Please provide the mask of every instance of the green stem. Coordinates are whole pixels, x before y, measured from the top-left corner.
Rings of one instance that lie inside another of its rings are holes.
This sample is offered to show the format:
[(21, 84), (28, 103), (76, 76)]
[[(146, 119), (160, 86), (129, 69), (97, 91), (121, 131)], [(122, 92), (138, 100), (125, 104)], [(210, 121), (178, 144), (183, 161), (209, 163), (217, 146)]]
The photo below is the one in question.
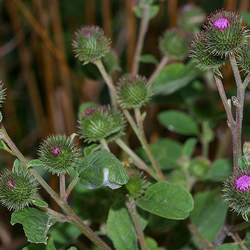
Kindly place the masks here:
[(60, 197), (63, 199), (65, 199), (66, 195), (65, 188), (65, 175), (63, 174), (59, 176), (60, 190)]
[(131, 217), (135, 227), (138, 239), (140, 244), (141, 250), (148, 250), (148, 249), (144, 235), (143, 231), (141, 227), (137, 211), (136, 210), (136, 205), (135, 200), (131, 198), (130, 202), (129, 202), (126, 204)]
[(165, 180), (165, 177), (162, 172), (157, 161), (154, 156), (147, 141), (144, 130), (143, 125), (143, 121), (140, 110), (139, 108), (136, 108), (135, 111), (136, 118), (139, 124), (138, 123), (139, 131), (139, 138), (143, 147), (149, 158), (151, 162), (153, 167), (155, 170), (157, 174), (158, 180), (163, 181)]
[(157, 180), (157, 178), (154, 172), (146, 165), (144, 161), (139, 158), (123, 141), (119, 138), (115, 140), (115, 141), (119, 147), (125, 151), (133, 160), (135, 164), (139, 169), (143, 170), (149, 174), (151, 176)]
[(108, 146), (107, 141), (105, 139), (101, 139), (100, 142), (104, 149), (106, 149), (109, 153), (110, 151), (110, 150)]
[(99, 70), (105, 81), (108, 86), (111, 100), (112, 105), (116, 108), (117, 108), (117, 95), (115, 87), (112, 80), (107, 73), (103, 64), (101, 60), (99, 60), (95, 62), (96, 65)]
[[(74, 225), (80, 229), (83, 234), (87, 237), (94, 243), (102, 249), (110, 250), (111, 248), (100, 238), (87, 226), (81, 221), (81, 220), (74, 212), (67, 203), (67, 202), (60, 197), (58, 195), (44, 180), (34, 169), (29, 168), (30, 173), (32, 174), (41, 186), (45, 189), (61, 208), (67, 215), (69, 219)], [(28, 162), (13, 142), (7, 133), (2, 123), (1, 125), (1, 129), (0, 133), (1, 133), (3, 139), (18, 159), (28, 168)]]
[(66, 191), (65, 197), (66, 201), (69, 196), (71, 192), (75, 186), (78, 182), (79, 181), (79, 177), (77, 176), (75, 177), (74, 177), (70, 184), (68, 186), (66, 190)]
[(139, 61), (142, 50), (145, 37), (147, 31), (150, 18), (150, 6), (148, 5), (143, 5), (142, 8), (142, 18), (139, 31), (139, 35), (136, 47), (133, 63), (132, 70), (132, 74), (135, 75), (138, 73), (139, 69)]

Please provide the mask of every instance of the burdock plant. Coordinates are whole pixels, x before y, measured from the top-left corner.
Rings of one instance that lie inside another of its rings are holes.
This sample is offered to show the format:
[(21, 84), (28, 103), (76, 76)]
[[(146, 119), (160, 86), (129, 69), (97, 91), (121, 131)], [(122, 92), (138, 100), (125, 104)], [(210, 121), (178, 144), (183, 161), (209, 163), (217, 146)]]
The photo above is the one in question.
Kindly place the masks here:
[[(205, 70), (213, 69), (215, 82), (227, 115), (227, 124), (231, 131), (233, 140), (233, 148), (234, 170), (233, 175), (226, 180), (224, 184), (224, 196), (230, 207), (235, 211), (241, 214), (245, 220), (249, 220), (247, 216), (250, 208), (249, 185), (249, 164), (243, 167), (239, 164), (242, 159), (242, 127), (245, 92), (250, 80), (249, 67), (249, 50), (248, 52), (249, 31), (244, 25), (240, 16), (235, 12), (224, 10), (218, 10), (211, 14), (207, 19), (204, 26), (204, 30), (199, 33), (192, 42), (191, 49), (191, 55), (197, 62), (197, 66)], [(222, 80), (222, 75), (219, 68), (224, 64), (226, 59), (229, 59), (234, 75), (237, 91), (237, 96), (233, 96), (230, 100), (226, 95)], [(242, 80), (238, 66), (247, 74), (244, 80)], [(235, 117), (232, 111), (235, 110)]]

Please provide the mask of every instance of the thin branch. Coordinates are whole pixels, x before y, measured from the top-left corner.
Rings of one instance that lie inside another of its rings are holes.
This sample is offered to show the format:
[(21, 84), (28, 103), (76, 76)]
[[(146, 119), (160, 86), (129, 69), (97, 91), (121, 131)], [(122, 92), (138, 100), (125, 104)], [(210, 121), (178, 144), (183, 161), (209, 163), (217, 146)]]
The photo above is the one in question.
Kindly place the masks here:
[(155, 79), (165, 66), (167, 64), (168, 60), (168, 58), (167, 57), (163, 57), (160, 62), (157, 66), (155, 70), (151, 76), (150, 77), (147, 83), (147, 86), (151, 86), (151, 85)]
[(126, 204), (131, 217), (135, 227), (138, 239), (140, 244), (141, 250), (148, 250), (148, 249), (144, 235), (143, 231), (141, 227), (137, 211), (136, 210), (136, 204), (134, 199), (131, 199), (129, 203), (128, 201)]
[(79, 177), (77, 176), (75, 177), (74, 177), (70, 184), (68, 186), (66, 190), (65, 199), (66, 200), (67, 200), (70, 194), (75, 186), (78, 182), (79, 181)]
[(119, 147), (125, 151), (132, 159), (135, 165), (140, 169), (146, 172), (155, 179), (157, 180), (157, 176), (155, 175), (154, 171), (147, 166), (144, 161), (137, 156), (122, 140), (118, 138), (115, 141)]
[(240, 88), (242, 84), (241, 76), (240, 75), (236, 60), (234, 55), (232, 55), (229, 57), (231, 65), (234, 75), (234, 77), (236, 82), (237, 88)]
[(145, 4), (145, 5), (142, 6), (142, 18), (140, 26), (139, 35), (136, 47), (133, 63), (132, 70), (132, 74), (135, 75), (138, 73), (139, 69), (139, 61), (142, 50), (145, 37), (147, 31), (150, 18), (150, 6)]
[(104, 149), (106, 149), (109, 153), (110, 151), (110, 150), (108, 146), (107, 141), (105, 139), (101, 139), (100, 142)]
[(250, 81), (250, 74), (248, 74), (245, 79), (243, 83), (243, 87), (246, 88), (248, 85)]
[(60, 197), (63, 199), (65, 199), (66, 195), (65, 186), (65, 176), (66, 175), (62, 174), (59, 176), (60, 190)]

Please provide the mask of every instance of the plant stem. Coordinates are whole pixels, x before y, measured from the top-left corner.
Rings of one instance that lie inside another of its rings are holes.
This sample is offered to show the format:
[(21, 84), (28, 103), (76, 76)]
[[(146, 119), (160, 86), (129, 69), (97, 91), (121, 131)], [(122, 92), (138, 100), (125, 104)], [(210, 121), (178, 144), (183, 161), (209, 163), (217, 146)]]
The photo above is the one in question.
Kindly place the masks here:
[(234, 75), (235, 81), (236, 81), (237, 89), (239, 89), (241, 87), (242, 83), (241, 77), (239, 71), (236, 60), (234, 55), (232, 55), (229, 57), (231, 65)]
[(100, 142), (104, 149), (106, 149), (109, 153), (110, 151), (110, 150), (108, 146), (107, 141), (105, 139), (101, 139)]
[(111, 100), (112, 105), (116, 108), (117, 106), (117, 101), (116, 103), (117, 95), (116, 90), (112, 80), (107, 73), (103, 64), (101, 60), (99, 60), (95, 62), (96, 65), (99, 70), (105, 81), (108, 86)]
[(164, 56), (161, 60), (160, 62), (153, 73), (150, 77), (147, 83), (148, 88), (150, 85), (151, 87), (151, 85), (155, 79), (165, 66), (167, 63), (168, 62), (168, 58)]
[(67, 222), (69, 221), (68, 217), (52, 209), (43, 207), (44, 208), (39, 208), (45, 211), (46, 212), (51, 215), (59, 221), (62, 222)]
[(60, 197), (63, 199), (65, 199), (66, 195), (65, 186), (65, 175), (63, 174), (59, 176), (60, 190)]
[(136, 230), (138, 239), (140, 244), (141, 250), (148, 250), (148, 249), (144, 235), (143, 231), (140, 224), (138, 214), (136, 210), (136, 205), (135, 200), (131, 198), (129, 202), (126, 203), (127, 207), (133, 222)]
[(250, 81), (250, 74), (248, 74), (245, 79), (243, 83), (244, 88), (248, 88), (247, 87)]
[(137, 41), (135, 53), (133, 62), (132, 71), (132, 75), (136, 75), (138, 73), (139, 69), (139, 61), (142, 50), (145, 37), (147, 31), (150, 18), (150, 6), (145, 4), (145, 5), (142, 6), (142, 18), (140, 26), (138, 41)]
[(77, 176), (75, 177), (74, 177), (70, 184), (68, 186), (66, 190), (65, 199), (67, 200), (68, 197), (75, 186), (78, 182), (79, 181), (79, 177)]
[(212, 244), (206, 239), (202, 236), (195, 226), (190, 220), (191, 219), (187, 219), (187, 224), (189, 229), (192, 233), (199, 241), (203, 247), (202, 249), (207, 250), (212, 250), (213, 248), (212, 249)]
[(119, 138), (115, 140), (115, 141), (119, 147), (121, 147), (133, 160), (135, 164), (139, 169), (143, 170), (149, 174), (151, 176), (157, 180), (157, 176), (155, 175), (154, 171), (153, 171), (146, 165), (144, 161), (139, 158), (123, 141)]
[(143, 147), (149, 158), (152, 164), (152, 165), (156, 172), (158, 177), (158, 180), (163, 181), (165, 180), (165, 177), (162, 172), (157, 161), (154, 156), (148, 143), (146, 138), (143, 126), (143, 121), (140, 110), (139, 108), (136, 108), (135, 111), (136, 118), (139, 124), (138, 125), (139, 129), (139, 133), (140, 137), (139, 138)]
[[(29, 168), (30, 173), (32, 174), (41, 186), (45, 189), (61, 208), (67, 215), (72, 223), (81, 230), (82, 233), (87, 237), (94, 243), (102, 249), (110, 250), (111, 248), (100, 238), (87, 226), (83, 223), (79, 217), (78, 217), (67, 203), (67, 202), (60, 197), (58, 195), (44, 180), (34, 169)], [(7, 133), (7, 132), (4, 127), (2, 123), (0, 132), (1, 134), (3, 139), (18, 159), (28, 168), (28, 162), (13, 142)]]

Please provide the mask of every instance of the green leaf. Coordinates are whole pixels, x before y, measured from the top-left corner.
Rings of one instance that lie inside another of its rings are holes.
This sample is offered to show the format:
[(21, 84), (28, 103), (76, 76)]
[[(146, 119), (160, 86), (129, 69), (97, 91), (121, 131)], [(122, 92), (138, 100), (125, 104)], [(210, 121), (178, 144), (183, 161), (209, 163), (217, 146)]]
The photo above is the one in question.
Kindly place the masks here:
[(171, 131), (173, 131), (180, 134), (187, 135), (198, 135), (199, 133), (199, 129), (197, 123), (189, 116), (186, 113), (178, 111), (171, 110), (169, 111), (165, 111), (159, 114), (158, 117), (159, 120), (161, 124)]
[(246, 12), (241, 12), (240, 14), (245, 22), (246, 22), (249, 27), (250, 27), (250, 12), (248, 11), (244, 11)]
[(28, 241), (32, 243), (42, 243), (47, 244), (47, 234), (49, 229), (55, 222), (55, 221), (51, 216), (46, 213), (34, 208), (24, 208), (26, 209), (15, 211), (13, 212), (11, 216), (11, 225), (16, 225), (14, 224), (18, 223), (22, 224), (24, 231)]
[[(161, 169), (171, 169), (176, 168), (180, 165), (177, 163), (178, 159), (183, 155), (181, 155), (182, 149), (182, 145), (177, 141), (176, 141), (169, 139), (160, 139), (157, 143), (153, 144), (150, 145), (151, 151), (152, 149), (153, 154), (158, 162)], [(147, 155), (144, 150), (145, 149), (140, 148), (137, 152), (149, 165), (150, 161)]]
[[(159, 6), (157, 5), (154, 5), (150, 6), (150, 19), (154, 18), (157, 14), (159, 10)], [(134, 6), (133, 9), (134, 12), (136, 17), (139, 18), (143, 17), (142, 16), (142, 8), (139, 6)]]
[(191, 139), (186, 140), (183, 146), (182, 153), (182, 155), (188, 158), (192, 158), (191, 157), (195, 149), (196, 143), (197, 145), (197, 139), (195, 138), (189, 138)]
[(144, 63), (148, 63), (157, 64), (158, 62), (158, 61), (153, 55), (149, 54), (144, 54), (146, 55), (141, 55), (139, 59), (140, 62)]
[(206, 179), (217, 182), (224, 181), (228, 176), (232, 174), (233, 167), (231, 159), (221, 158), (212, 163), (208, 172), (207, 175)]
[(87, 156), (93, 152), (100, 148), (100, 145), (96, 144), (91, 144), (90, 146), (84, 147), (83, 151), (83, 155), (86, 157)]
[(137, 239), (136, 232), (134, 228), (133, 223), (128, 212), (127, 208), (126, 208), (122, 206), (120, 207), (112, 207), (109, 211), (107, 222), (107, 229), (109, 237), (111, 238), (116, 250), (128, 250), (137, 249)]
[(38, 167), (42, 166), (42, 164), (40, 160), (39, 159), (35, 159), (33, 160), (32, 160), (28, 162), (28, 166), (34, 168), (34, 167)]
[(84, 186), (88, 188), (98, 188), (102, 186), (106, 186), (112, 188), (110, 189), (115, 189), (127, 183), (129, 178), (126, 171), (120, 161), (111, 153), (105, 150), (94, 152), (80, 160), (80, 183)]
[(158, 247), (158, 246), (157, 242), (153, 239), (149, 237), (146, 238), (146, 242), (148, 249), (149, 250), (162, 250), (163, 248)]
[(41, 244), (29, 244), (23, 248), (21, 249), (24, 250), (57, 250), (54, 244), (54, 240), (53, 237), (49, 237), (48, 242), (48, 244), (47, 245)]
[(193, 200), (191, 194), (188, 192), (181, 186), (175, 184), (171, 184), (167, 182), (159, 182), (152, 185), (146, 190), (145, 196), (137, 200), (136, 204), (141, 208), (153, 214), (169, 219), (174, 219), (179, 220), (184, 219), (188, 217), (193, 208)]
[(208, 191), (210, 192), (197, 193), (194, 197), (194, 209), (191, 214), (190, 218), (192, 222), (196, 227), (203, 237), (207, 239), (208, 241), (213, 242), (217, 234), (221, 228), (224, 224), (226, 216), (227, 210), (227, 205), (220, 196), (219, 190)]
[(48, 207), (48, 203), (47, 203), (44, 201), (38, 198), (37, 198), (33, 200), (33, 204), (38, 207)]
[(200, 73), (195, 66), (194, 62), (191, 60), (188, 64), (184, 65), (183, 63), (173, 63), (169, 65), (168, 65), (163, 69), (152, 83), (152, 87), (154, 94), (164, 95), (168, 95), (173, 93), (189, 84), (193, 79), (197, 77)]

